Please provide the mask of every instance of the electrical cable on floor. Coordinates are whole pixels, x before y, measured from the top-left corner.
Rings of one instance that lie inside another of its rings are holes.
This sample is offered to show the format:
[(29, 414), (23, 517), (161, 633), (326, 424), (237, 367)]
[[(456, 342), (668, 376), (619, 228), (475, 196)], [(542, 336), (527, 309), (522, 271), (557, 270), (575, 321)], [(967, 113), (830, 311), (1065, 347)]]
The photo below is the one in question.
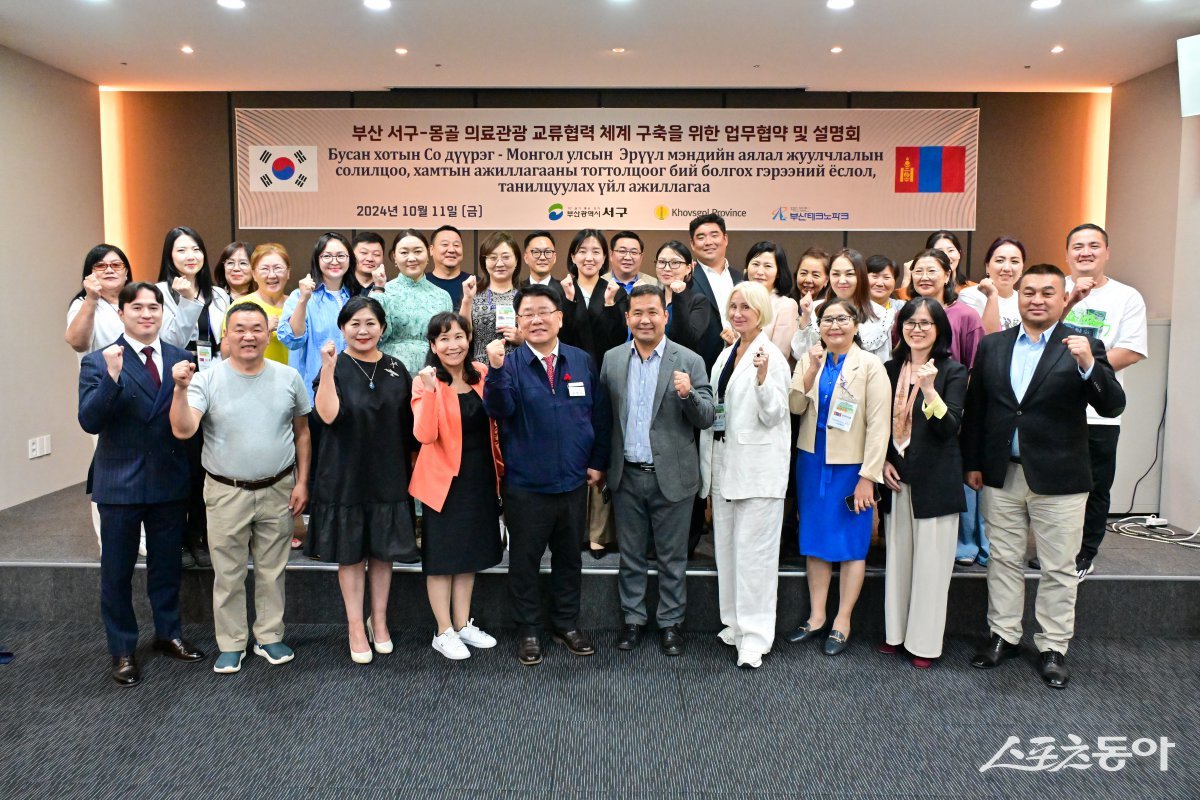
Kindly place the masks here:
[(1157, 464), (1160, 457), (1160, 451), (1164, 441), (1163, 435), (1167, 408), (1165, 399), (1164, 402), (1164, 407), (1156, 433), (1156, 446), (1154, 458), (1151, 464), (1147, 469), (1135, 483), (1132, 489), (1129, 508), (1124, 512), (1125, 516), (1131, 514), (1136, 506), (1136, 494), (1139, 486), (1143, 479), (1149, 475)]
[(1153, 514), (1129, 516), (1108, 524), (1109, 529), (1118, 534), (1143, 541), (1173, 544), (1185, 547), (1200, 549), (1200, 528), (1190, 534), (1184, 531), (1177, 532), (1169, 528), (1166, 520)]

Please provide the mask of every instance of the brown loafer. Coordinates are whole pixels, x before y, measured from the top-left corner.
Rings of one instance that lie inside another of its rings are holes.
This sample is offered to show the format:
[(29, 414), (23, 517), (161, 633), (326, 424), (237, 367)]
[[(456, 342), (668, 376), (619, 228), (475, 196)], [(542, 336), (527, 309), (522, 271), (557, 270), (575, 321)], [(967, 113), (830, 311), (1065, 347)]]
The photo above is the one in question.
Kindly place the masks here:
[(574, 656), (590, 656), (595, 654), (595, 648), (588, 635), (579, 629), (568, 631), (554, 631), (554, 639), (564, 645)]
[(205, 654), (186, 641), (180, 638), (175, 638), (170, 640), (159, 639), (154, 642), (154, 649), (180, 661), (190, 662), (201, 661)]
[(518, 639), (517, 648), (517, 655), (518, 659), (522, 665), (529, 666), (540, 664), (543, 659), (543, 653), (540, 638), (535, 634), (530, 633), (522, 636)]
[(137, 686), (141, 681), (140, 671), (136, 661), (132, 655), (122, 657), (114, 657), (111, 673), (112, 679), (121, 686)]

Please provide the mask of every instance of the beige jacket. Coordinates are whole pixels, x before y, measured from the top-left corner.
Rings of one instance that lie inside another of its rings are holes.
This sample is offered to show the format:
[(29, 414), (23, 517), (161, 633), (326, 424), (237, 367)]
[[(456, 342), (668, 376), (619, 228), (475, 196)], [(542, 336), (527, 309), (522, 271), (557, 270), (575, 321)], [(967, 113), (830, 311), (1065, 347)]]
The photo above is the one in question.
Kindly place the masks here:
[[(827, 426), (826, 462), (830, 464), (862, 464), (859, 475), (877, 483), (883, 483), (883, 470), (891, 428), (891, 384), (882, 360), (853, 344), (847, 355), (831, 400), (831, 405), (842, 399), (858, 404), (848, 432)], [(804, 352), (796, 366), (789, 394), (790, 412), (801, 416), (797, 447), (809, 453), (814, 452), (819, 402), (820, 370), (824, 368), (826, 356), (822, 358), (816, 379), (807, 394), (803, 390), (804, 376), (809, 366), (809, 356)]]

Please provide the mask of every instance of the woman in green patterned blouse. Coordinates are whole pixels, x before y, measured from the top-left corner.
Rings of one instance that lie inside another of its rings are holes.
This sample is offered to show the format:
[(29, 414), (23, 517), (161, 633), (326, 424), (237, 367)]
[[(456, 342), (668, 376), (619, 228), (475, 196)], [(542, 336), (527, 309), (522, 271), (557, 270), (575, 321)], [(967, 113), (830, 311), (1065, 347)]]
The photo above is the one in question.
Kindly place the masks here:
[(386, 284), (384, 292), (373, 295), (383, 306), (387, 316), (387, 327), (379, 346), (382, 351), (400, 360), (412, 376), (416, 375), (424, 365), (430, 347), (425, 336), (429, 321), (436, 314), (453, 310), (450, 294), (426, 280), (425, 272), (429, 257), (429, 246), (426, 237), (420, 231), (409, 229), (398, 232), (391, 246), (391, 256), (399, 271), (398, 276)]

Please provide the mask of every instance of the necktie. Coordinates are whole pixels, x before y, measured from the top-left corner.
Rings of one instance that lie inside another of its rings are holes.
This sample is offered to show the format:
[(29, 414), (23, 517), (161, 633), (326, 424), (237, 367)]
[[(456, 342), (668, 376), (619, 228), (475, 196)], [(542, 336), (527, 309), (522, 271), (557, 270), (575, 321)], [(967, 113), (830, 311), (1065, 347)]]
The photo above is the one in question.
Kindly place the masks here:
[(543, 357), (550, 387), (552, 392), (554, 392), (555, 386), (554, 367), (555, 359), (555, 355), (552, 353)]
[(146, 346), (141, 351), (146, 358), (145, 365), (150, 377), (151, 381), (156, 389), (161, 388), (161, 377), (158, 369), (154, 362), (154, 348), (150, 346)]

